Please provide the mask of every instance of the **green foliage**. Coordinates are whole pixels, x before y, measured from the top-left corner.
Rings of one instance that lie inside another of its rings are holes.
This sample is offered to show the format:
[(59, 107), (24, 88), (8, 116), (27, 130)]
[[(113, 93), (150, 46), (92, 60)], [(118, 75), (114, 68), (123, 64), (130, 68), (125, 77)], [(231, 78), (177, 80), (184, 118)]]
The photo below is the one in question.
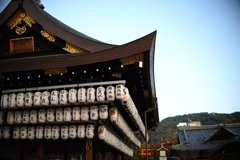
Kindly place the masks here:
[(126, 158), (126, 160), (140, 160), (139, 157), (140, 159), (141, 149), (141, 148), (137, 149), (134, 149), (133, 152), (133, 157)]
[(165, 140), (170, 141), (171, 145), (173, 142), (174, 144), (176, 143), (176, 139), (173, 139), (176, 137), (175, 133), (177, 130), (177, 124), (181, 122), (185, 122), (187, 123), (189, 118), (192, 121), (200, 121), (201, 123), (201, 125), (213, 125), (223, 123), (236, 123), (240, 122), (240, 112), (235, 112), (230, 114), (220, 113), (213, 113), (201, 112), (203, 113), (199, 113), (179, 115), (173, 117), (169, 117), (167, 118), (162, 120), (159, 125), (155, 132), (152, 132), (152, 144), (156, 144), (160, 142), (161, 138), (161, 137)]

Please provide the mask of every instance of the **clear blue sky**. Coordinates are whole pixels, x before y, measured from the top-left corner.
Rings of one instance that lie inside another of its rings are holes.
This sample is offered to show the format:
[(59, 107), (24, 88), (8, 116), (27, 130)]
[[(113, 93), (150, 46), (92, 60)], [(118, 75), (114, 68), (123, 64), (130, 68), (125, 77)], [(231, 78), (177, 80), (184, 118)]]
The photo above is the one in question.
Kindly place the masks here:
[[(42, 4), (44, 5), (47, 12), (64, 23), (81, 32), (96, 39), (113, 44), (123, 44), (132, 41), (152, 32), (157, 30), (157, 36), (155, 52), (155, 79), (159, 110), (159, 115), (161, 120), (167, 117), (171, 116), (203, 112), (230, 113), (240, 110), (240, 2), (237, 0), (130, 0), (113, 1), (111, 0), (93, 0), (89, 1), (85, 0), (41, 0)], [(0, 12), (8, 4), (9, 0), (0, 0)]]

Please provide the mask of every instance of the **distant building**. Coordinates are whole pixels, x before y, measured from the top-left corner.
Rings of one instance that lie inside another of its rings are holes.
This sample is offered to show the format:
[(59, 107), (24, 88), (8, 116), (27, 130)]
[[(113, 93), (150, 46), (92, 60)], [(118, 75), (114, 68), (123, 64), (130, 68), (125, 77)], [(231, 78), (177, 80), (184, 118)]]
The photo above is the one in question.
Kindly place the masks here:
[(177, 127), (186, 126), (201, 126), (201, 122), (197, 121), (192, 121), (194, 122), (189, 121), (188, 123), (184, 122), (180, 122), (177, 126)]
[(171, 158), (182, 159), (226, 159), (226, 160), (230, 159), (232, 160), (239, 159), (240, 155), (240, 123), (236, 123), (234, 124), (227, 124), (199, 126), (182, 126), (178, 127), (177, 135), (178, 141), (177, 145), (172, 146), (171, 153)]

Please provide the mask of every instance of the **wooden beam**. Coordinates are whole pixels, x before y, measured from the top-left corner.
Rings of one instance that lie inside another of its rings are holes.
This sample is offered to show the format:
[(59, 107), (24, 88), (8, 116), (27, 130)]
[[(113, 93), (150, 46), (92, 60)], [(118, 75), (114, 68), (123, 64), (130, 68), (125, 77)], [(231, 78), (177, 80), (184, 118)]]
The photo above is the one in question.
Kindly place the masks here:
[(93, 145), (89, 146), (86, 148), (86, 160), (93, 160)]

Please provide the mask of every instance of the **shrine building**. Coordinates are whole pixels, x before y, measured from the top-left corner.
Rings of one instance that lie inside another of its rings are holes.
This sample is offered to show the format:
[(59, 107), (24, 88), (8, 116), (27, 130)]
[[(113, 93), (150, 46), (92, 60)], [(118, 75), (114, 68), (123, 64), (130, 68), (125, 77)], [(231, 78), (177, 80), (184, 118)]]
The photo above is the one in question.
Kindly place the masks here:
[(0, 159), (46, 160), (69, 159), (81, 160), (110, 159), (121, 160), (133, 156), (133, 149), (139, 148), (149, 139), (147, 131), (152, 130), (158, 126), (159, 120), (154, 73), (154, 63), (156, 31), (137, 39), (122, 45), (115, 45), (102, 42), (75, 30), (48, 14), (39, 0), (12, 0), (0, 14), (0, 90), (1, 96), (0, 119)]

